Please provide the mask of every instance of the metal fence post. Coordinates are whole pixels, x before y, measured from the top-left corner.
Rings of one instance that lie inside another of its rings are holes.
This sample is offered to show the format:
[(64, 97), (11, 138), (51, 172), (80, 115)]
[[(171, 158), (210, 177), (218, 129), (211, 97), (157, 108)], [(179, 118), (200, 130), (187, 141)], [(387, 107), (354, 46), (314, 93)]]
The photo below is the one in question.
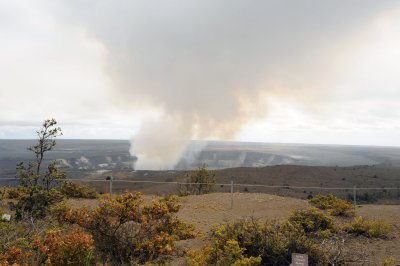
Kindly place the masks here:
[(234, 189), (233, 184), (233, 180), (231, 180), (231, 209), (233, 209), (233, 193)]
[(111, 197), (112, 194), (112, 184), (113, 176), (108, 176), (107, 175), (106, 180), (109, 180), (109, 191)]
[(110, 178), (110, 197), (112, 194), (112, 178)]
[(356, 210), (357, 201), (356, 198), (356, 186), (354, 186), (353, 189), (353, 195), (354, 207), (355, 212)]

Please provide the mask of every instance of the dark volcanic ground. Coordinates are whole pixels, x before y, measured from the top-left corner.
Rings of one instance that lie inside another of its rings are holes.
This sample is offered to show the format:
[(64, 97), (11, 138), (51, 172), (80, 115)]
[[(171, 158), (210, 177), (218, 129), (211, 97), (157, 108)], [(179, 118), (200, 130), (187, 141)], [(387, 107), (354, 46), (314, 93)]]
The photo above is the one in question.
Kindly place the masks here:
[[(211, 141), (207, 142), (193, 141), (187, 148), (183, 157), (177, 162), (175, 170), (181, 170), (194, 169), (205, 163), (211, 169), (218, 169), (242, 167), (260, 167), (276, 165), (336, 166), (373, 165), (400, 166), (400, 147), (347, 146), (333, 145), (280, 144), (264, 143), (230, 142)], [(53, 151), (46, 154), (47, 161), (58, 160), (59, 166), (68, 172), (72, 172), (76, 175), (83, 176), (90, 172), (94, 172), (98, 170), (133, 170), (136, 157), (129, 154), (130, 143), (126, 140), (62, 140), (57, 140), (57, 144)], [(18, 162), (33, 160), (35, 156), (26, 148), (35, 143), (35, 140), (0, 140), (0, 177), (11, 176), (15, 175), (15, 167)]]
[[(247, 192), (260, 192), (304, 198), (317, 193), (326, 193), (333, 192), (344, 197), (352, 195), (354, 185), (359, 188), (384, 187), (397, 188), (393, 190), (365, 190), (357, 189), (357, 193), (367, 201), (372, 201), (376, 199), (395, 198), (400, 197), (400, 193), (397, 189), (400, 185), (400, 147), (376, 147), (321, 145), (279, 144), (231, 142), (208, 142), (200, 153), (190, 154), (191, 161), (183, 159), (177, 165), (177, 169), (169, 171), (133, 171), (134, 162), (136, 158), (129, 154), (130, 142), (123, 140), (58, 140), (54, 150), (48, 153), (47, 161), (57, 160), (61, 168), (67, 172), (69, 178), (90, 180), (97, 179), (104, 179), (108, 175), (112, 175), (117, 179), (129, 180), (162, 181), (172, 182), (181, 180), (185, 173), (184, 169), (193, 169), (204, 163), (211, 169), (216, 169), (217, 183), (229, 183), (232, 179), (236, 185), (234, 191)], [(33, 140), (0, 140), (0, 178), (9, 178), (15, 176), (15, 167), (18, 162), (33, 160), (33, 154), (26, 148), (36, 142)], [(177, 193), (177, 184), (155, 184), (119, 182), (114, 182), (114, 189), (119, 190), (129, 189), (142, 191), (153, 194)], [(333, 187), (342, 187), (350, 189), (321, 191), (311, 188), (304, 188), (294, 189), (257, 187), (261, 184), (270, 186)], [(213, 187), (214, 191), (229, 192), (229, 186), (220, 185)], [(103, 182), (90, 182), (101, 190), (107, 189), (107, 185)], [(193, 142), (194, 151), (200, 142)], [(8, 180), (2, 184), (11, 184)]]

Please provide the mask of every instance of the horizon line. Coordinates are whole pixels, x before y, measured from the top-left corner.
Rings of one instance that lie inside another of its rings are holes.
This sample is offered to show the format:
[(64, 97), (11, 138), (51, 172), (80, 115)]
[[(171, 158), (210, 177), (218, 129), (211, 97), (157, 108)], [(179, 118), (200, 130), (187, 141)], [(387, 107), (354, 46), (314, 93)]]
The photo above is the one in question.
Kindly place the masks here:
[[(379, 144), (381, 145), (373, 144), (354, 144), (332, 143), (315, 143), (293, 142), (272, 142), (254, 141), (232, 140), (206, 140), (192, 139), (191, 142), (204, 142), (237, 143), (260, 144), (283, 145), (297, 145), (320, 146), (339, 146), (360, 147), (395, 148), (400, 148), (400, 146), (394, 145), (387, 145)], [(88, 139), (90, 138), (58, 138), (55, 140), (66, 141), (125, 141), (130, 142), (130, 139), (120, 139), (94, 138)], [(15, 141), (28, 141), (32, 140), (33, 141), (37, 139), (31, 138), (0, 138), (0, 141), (4, 140)]]

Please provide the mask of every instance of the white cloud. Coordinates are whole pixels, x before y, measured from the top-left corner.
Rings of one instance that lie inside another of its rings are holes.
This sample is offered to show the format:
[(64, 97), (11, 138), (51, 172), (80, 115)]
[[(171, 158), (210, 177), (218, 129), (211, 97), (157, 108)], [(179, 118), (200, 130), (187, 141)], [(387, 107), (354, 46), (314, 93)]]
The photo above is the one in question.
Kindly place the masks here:
[(398, 72), (400, 68), (400, 11), (398, 3), (391, 1), (305, 1), (294, 3), (267, 1), (261, 2), (235, 1), (168, 1), (155, 4), (148, 1), (34, 1), (0, 1), (0, 101), (0, 137), (30, 137), (29, 132), (45, 118), (54, 117), (62, 124), (67, 138), (127, 138), (138, 130), (142, 122), (151, 117), (173, 119), (177, 126), (186, 121), (185, 138), (195, 137), (232, 138), (248, 140), (291, 142), (379, 144), (398, 144), (400, 112), (397, 107), (400, 100)]
[[(4, 22), (0, 28), (0, 56), (3, 60), (0, 64), (0, 111), (2, 115), (0, 119), (0, 128), (3, 137), (26, 136), (26, 128), (21, 131), (21, 127), (17, 127), (10, 131), (11, 126), (23, 122), (29, 122), (38, 126), (46, 118), (54, 117), (67, 124), (75, 123), (89, 127), (93, 126), (93, 120), (97, 123), (94, 127), (99, 127), (103, 122), (111, 121), (123, 113), (113, 106), (109, 99), (109, 81), (103, 70), (104, 66), (105, 49), (100, 42), (88, 37), (84, 28), (76, 25), (60, 24), (57, 18), (43, 1), (28, 2), (22, 1), (9, 1), (2, 4), (2, 11), (8, 13), (9, 20)], [(124, 133), (126, 139), (130, 133)], [(89, 136), (95, 137), (95, 133)]]

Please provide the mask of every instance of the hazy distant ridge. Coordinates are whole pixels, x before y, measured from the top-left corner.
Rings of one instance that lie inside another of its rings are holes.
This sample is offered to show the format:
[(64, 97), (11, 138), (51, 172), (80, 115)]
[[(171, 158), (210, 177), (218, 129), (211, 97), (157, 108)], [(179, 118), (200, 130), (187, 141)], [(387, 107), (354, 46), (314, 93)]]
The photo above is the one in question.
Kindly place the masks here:
[[(208, 141), (203, 149), (199, 151), (197, 142), (193, 141), (188, 147), (184, 157), (176, 165), (175, 169), (192, 169), (204, 163), (213, 169), (237, 167), (257, 167), (286, 164), (316, 166), (336, 166), (373, 165), (384, 164), (388, 166), (400, 166), (400, 147), (351, 146), (327, 145), (285, 144)], [(48, 160), (58, 160), (60, 167), (67, 171), (74, 172), (77, 176), (100, 170), (133, 170), (136, 157), (129, 154), (130, 143), (126, 140), (58, 140), (55, 150), (48, 154)], [(15, 167), (18, 162), (23, 161), (34, 160), (33, 155), (26, 148), (34, 143), (34, 140), (0, 140), (0, 177), (10, 177), (15, 175)]]
[(183, 158), (177, 165), (177, 169), (193, 168), (200, 164), (205, 163), (211, 168), (217, 169), (235, 167), (257, 167), (287, 164), (315, 166), (337, 166), (370, 165), (375, 165), (382, 164), (395, 166), (400, 164), (400, 147), (351, 146), (339, 145), (325, 145), (291, 144), (261, 143), (243, 142), (224, 142), (212, 141), (197, 155), (195, 160), (188, 161)]

